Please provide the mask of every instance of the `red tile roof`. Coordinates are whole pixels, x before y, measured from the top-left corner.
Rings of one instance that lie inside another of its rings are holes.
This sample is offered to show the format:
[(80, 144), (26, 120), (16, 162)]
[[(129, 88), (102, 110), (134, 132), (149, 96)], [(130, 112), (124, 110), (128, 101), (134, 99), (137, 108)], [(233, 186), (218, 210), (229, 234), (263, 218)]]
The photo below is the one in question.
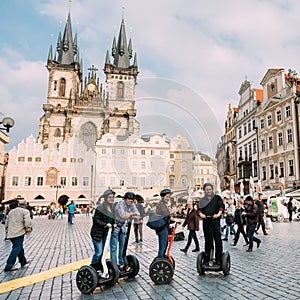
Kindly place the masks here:
[(256, 96), (256, 101), (258, 101), (258, 102), (262, 103), (263, 99), (263, 90), (261, 89), (253, 88), (254, 92), (255, 90)]

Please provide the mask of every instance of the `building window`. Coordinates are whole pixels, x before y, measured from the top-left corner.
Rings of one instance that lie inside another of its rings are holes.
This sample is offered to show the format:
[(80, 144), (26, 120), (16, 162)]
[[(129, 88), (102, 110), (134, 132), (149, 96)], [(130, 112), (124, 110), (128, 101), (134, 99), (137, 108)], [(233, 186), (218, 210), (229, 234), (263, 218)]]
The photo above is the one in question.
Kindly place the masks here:
[(120, 149), (120, 153), (121, 155), (125, 155), (125, 149)]
[(122, 178), (120, 180), (120, 186), (124, 186), (125, 184), (125, 180), (126, 179)]
[(282, 120), (281, 111), (280, 110), (276, 112), (277, 122), (280, 122)]
[(256, 127), (256, 123), (254, 118), (252, 121), (252, 129), (254, 129)]
[(182, 187), (186, 187), (187, 186), (187, 182), (186, 178), (181, 178), (181, 185)]
[(145, 150), (141, 150), (141, 155), (145, 155), (146, 153), (146, 151)]
[(31, 186), (31, 177), (29, 176), (25, 176), (24, 185), (27, 186)]
[(160, 150), (160, 155), (163, 156), (164, 154), (164, 150)]
[(100, 169), (105, 170), (106, 168), (106, 160), (104, 159), (103, 158), (100, 162)]
[(44, 178), (39, 176), (38, 178), (37, 176), (37, 186), (43, 186), (43, 180)]
[(278, 135), (278, 144), (280, 147), (283, 143), (283, 137), (282, 132), (279, 132)]
[(17, 176), (13, 176), (12, 179), (12, 186), (18, 186), (19, 182), (19, 177)]
[(73, 163), (77, 162), (76, 161), (76, 158), (70, 158), (70, 162)]
[(67, 158), (63, 157), (62, 160), (62, 161), (64, 164), (67, 160)]
[(146, 169), (146, 161), (141, 161), (141, 168), (142, 170)]
[(122, 126), (121, 122), (122, 121), (117, 121), (117, 128), (121, 128), (121, 124)]
[(71, 185), (73, 186), (77, 186), (78, 182), (78, 181), (77, 177), (72, 177), (71, 180)]
[(264, 127), (264, 119), (261, 119), (260, 122), (260, 128), (263, 129)]
[(55, 137), (61, 137), (61, 132), (60, 128), (56, 128), (54, 134)]
[(254, 177), (257, 177), (258, 173), (257, 175), (258, 168), (257, 170), (257, 161), (254, 161), (253, 164), (253, 173)]
[(170, 154), (170, 159), (174, 159), (174, 154)]
[(132, 170), (136, 170), (137, 168), (137, 161), (133, 160), (131, 164), (132, 166)]
[(41, 157), (36, 157), (35, 160), (35, 162), (41, 162)]
[(248, 134), (247, 133), (247, 127), (248, 126), (244, 125), (244, 135)]
[(146, 185), (146, 177), (142, 176), (141, 179), (141, 187), (145, 187)]
[(61, 78), (60, 81), (59, 96), (65, 96), (66, 80), (63, 78)]
[[(242, 160), (242, 147), (240, 147), (239, 150), (239, 160)], [(201, 172), (201, 174), (202, 174), (202, 173)]]
[(84, 159), (82, 158), (78, 158), (77, 161), (79, 163), (83, 163)]
[(101, 151), (102, 154), (106, 154), (106, 149), (104, 148), (102, 148)]
[(292, 131), (293, 130), (289, 129), (287, 131), (287, 141), (288, 143), (292, 142)]
[(135, 149), (133, 149), (132, 152), (133, 155), (137, 155), (137, 150)]
[(265, 139), (261, 140), (261, 151), (265, 151), (265, 140), (263, 140)]
[(54, 81), (54, 88), (53, 86), (54, 92), (57, 88), (57, 81)]
[(290, 117), (291, 115), (291, 110), (290, 106), (286, 106), (285, 108), (286, 118)]
[(238, 134), (239, 138), (242, 138), (242, 131), (240, 127), (238, 130)]
[(257, 147), (256, 142), (257, 141), (253, 140), (253, 154), (256, 154), (257, 150)]
[(182, 162), (181, 168), (181, 172), (186, 173), (187, 171), (187, 163), (186, 162)]
[(173, 172), (171, 173), (175, 172), (175, 167), (173, 162), (171, 162), (169, 168), (170, 168), (170, 172)]
[(124, 96), (124, 83), (120, 81), (120, 82), (117, 83), (117, 97), (119, 98), (123, 98)]
[(279, 173), (280, 171), (279, 175), (280, 177), (284, 177), (284, 164), (285, 163), (281, 162), (279, 164)]
[(266, 180), (266, 166), (263, 166), (262, 169), (262, 180)]
[(273, 147), (273, 138), (271, 135), (269, 138), (268, 136), (268, 141), (269, 149), (272, 149)]
[(125, 160), (121, 160), (120, 163), (120, 168), (121, 170), (125, 170), (126, 166), (126, 161)]
[(32, 162), (32, 157), (28, 157), (27, 160), (28, 162)]
[(83, 177), (83, 186), (88, 186), (89, 184), (89, 177)]
[(274, 179), (274, 166), (272, 163), (270, 166), (270, 179)]
[(65, 186), (66, 186), (67, 181), (66, 178), (67, 177), (60, 177), (60, 185)]
[(150, 155), (155, 155), (155, 150), (150, 150)]
[(169, 181), (169, 185), (170, 187), (174, 187), (175, 186), (175, 182), (174, 178), (170, 178)]
[(132, 186), (136, 187), (137, 185), (137, 177), (136, 176), (132, 176)]
[(294, 174), (293, 160), (289, 160), (288, 162), (289, 168), (289, 176), (293, 176)]
[(267, 118), (267, 125), (270, 126), (272, 125), (272, 119), (271, 115), (268, 115)]
[(21, 156), (22, 157), (18, 157), (18, 162), (24, 162), (25, 161), (25, 157)]
[(248, 132), (252, 131), (251, 130), (251, 122), (249, 122), (248, 125)]
[(249, 156), (252, 156), (252, 145), (253, 144), (249, 143)]
[(111, 187), (115, 187), (116, 185), (116, 179), (113, 175), (111, 178), (110, 176), (110, 185)]
[(100, 176), (100, 178), (99, 183), (101, 187), (104, 187), (105, 185), (105, 176)]

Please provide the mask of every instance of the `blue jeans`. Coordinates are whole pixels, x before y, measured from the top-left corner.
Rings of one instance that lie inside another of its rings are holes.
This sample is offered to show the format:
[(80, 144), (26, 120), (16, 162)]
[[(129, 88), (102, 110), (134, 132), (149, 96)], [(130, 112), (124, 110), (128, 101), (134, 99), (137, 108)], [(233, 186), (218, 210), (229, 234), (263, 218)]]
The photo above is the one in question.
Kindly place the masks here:
[(94, 248), (94, 254), (92, 258), (91, 265), (95, 266), (96, 269), (98, 269), (98, 267), (102, 267), (101, 261), (104, 247), (107, 237), (107, 233), (104, 233), (100, 241), (99, 242), (93, 239), (92, 240)]
[(26, 258), (24, 254), (23, 243), (24, 239), (24, 235), (21, 236), (13, 238), (10, 239), (12, 243), (12, 249), (7, 261), (5, 268), (5, 270), (8, 270), (13, 267), (16, 261), (17, 258), (17, 256), (22, 267), (23, 266), (27, 263), (27, 262)]
[(117, 249), (119, 243), (118, 259), (120, 265), (124, 265), (123, 253), (126, 236), (126, 232), (121, 232), (120, 228), (116, 227), (113, 231), (111, 236), (110, 243), (110, 256), (111, 260), (117, 264)]
[(165, 226), (163, 230), (159, 232), (156, 232), (157, 236), (158, 234), (158, 239), (159, 247), (158, 254), (157, 258), (163, 258), (165, 257), (165, 253), (168, 245), (168, 227)]
[(69, 213), (68, 216), (68, 223), (70, 224), (74, 223), (71, 221), (73, 221), (74, 213)]
[(253, 241), (258, 242), (256, 243), (260, 242), (260, 239), (256, 238), (254, 235), (254, 233), (256, 229), (256, 224), (250, 224), (252, 225), (247, 225), (246, 230), (247, 235), (249, 240), (249, 249), (253, 249)]
[(226, 223), (226, 227), (225, 238), (228, 239), (229, 229), (231, 234), (232, 232), (235, 236), (236, 232), (234, 228), (235, 227), (231, 225), (227, 225)]

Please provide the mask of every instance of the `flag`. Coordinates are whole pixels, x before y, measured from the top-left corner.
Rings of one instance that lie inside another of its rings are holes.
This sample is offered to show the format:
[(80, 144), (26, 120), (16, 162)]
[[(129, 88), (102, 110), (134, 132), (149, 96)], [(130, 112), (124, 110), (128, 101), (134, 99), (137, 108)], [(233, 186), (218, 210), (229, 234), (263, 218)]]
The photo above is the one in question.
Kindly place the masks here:
[(240, 196), (244, 196), (244, 185), (242, 181), (240, 183)]
[(253, 178), (254, 177), (250, 176), (249, 183), (249, 193), (251, 197), (254, 197), (254, 183)]
[(231, 198), (235, 198), (235, 186), (234, 181), (232, 178), (230, 181), (230, 190)]
[(261, 182), (262, 181), (258, 180), (257, 187), (257, 191), (258, 193), (262, 193), (262, 189)]
[(285, 184), (284, 179), (282, 176), (280, 179), (280, 196), (285, 196)]

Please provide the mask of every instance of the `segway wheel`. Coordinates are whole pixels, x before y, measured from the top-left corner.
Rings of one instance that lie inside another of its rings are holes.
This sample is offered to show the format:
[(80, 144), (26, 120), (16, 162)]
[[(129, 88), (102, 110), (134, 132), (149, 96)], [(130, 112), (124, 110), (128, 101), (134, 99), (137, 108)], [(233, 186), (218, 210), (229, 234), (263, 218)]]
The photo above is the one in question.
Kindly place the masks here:
[(151, 279), (154, 283), (158, 285), (167, 284), (172, 280), (174, 274), (174, 270), (173, 266), (168, 260), (164, 258), (160, 258), (153, 261), (149, 269), (149, 275)]
[(77, 287), (83, 295), (84, 294), (89, 294), (93, 292), (96, 288), (98, 284), (98, 278), (96, 270), (93, 267), (89, 266), (84, 266), (79, 269), (79, 270), (76, 276), (76, 283)]
[(225, 276), (229, 275), (230, 271), (231, 264), (230, 259), (230, 255), (227, 251), (222, 254), (222, 269), (224, 276)]
[(205, 252), (200, 252), (197, 257), (196, 266), (197, 266), (197, 270), (199, 274), (200, 275), (204, 275), (205, 273), (204, 267), (203, 264), (204, 266), (205, 256)]
[(134, 278), (139, 272), (140, 266), (139, 261), (135, 255), (132, 255), (130, 254), (125, 257), (127, 257), (128, 265), (131, 269), (131, 271), (129, 275), (128, 274), (128, 278)]
[(119, 277), (119, 269), (117, 265), (112, 261), (110, 260), (106, 260), (106, 262), (108, 270), (109, 276), (109, 280), (104, 282), (104, 285), (108, 287), (110, 287), (114, 285), (118, 281)]

